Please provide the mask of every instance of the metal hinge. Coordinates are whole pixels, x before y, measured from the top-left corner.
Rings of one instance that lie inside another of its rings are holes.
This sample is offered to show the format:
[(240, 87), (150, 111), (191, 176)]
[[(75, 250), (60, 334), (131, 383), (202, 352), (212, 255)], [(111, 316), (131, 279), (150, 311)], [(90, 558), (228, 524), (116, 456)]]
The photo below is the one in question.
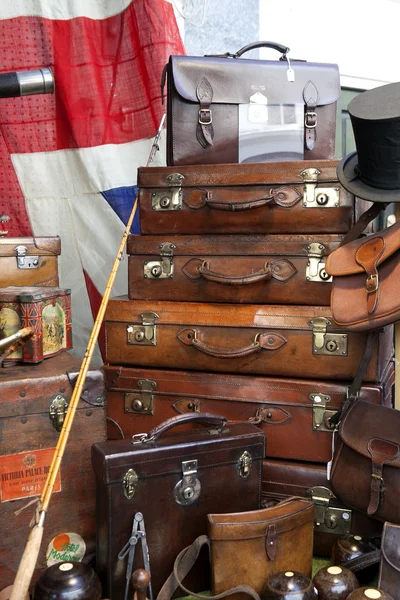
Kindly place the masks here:
[(320, 393), (311, 393), (309, 397), (313, 404), (313, 430), (323, 431), (327, 431), (332, 432), (335, 426), (330, 426), (329, 419), (338, 411), (332, 410), (326, 410), (326, 405), (331, 401), (331, 397), (328, 395)]
[(248, 451), (244, 451), (240, 458), (239, 458), (237, 466), (240, 477), (245, 478), (249, 476), (251, 470), (252, 462), (252, 458), (249, 452)]
[(303, 206), (307, 208), (329, 208), (338, 207), (340, 203), (340, 188), (337, 187), (333, 188), (327, 188), (317, 187), (318, 177), (321, 173), (316, 167), (312, 168), (308, 168), (302, 171), (300, 175), (303, 179), (304, 183)]
[(135, 392), (127, 393), (124, 394), (124, 411), (127, 413), (132, 413), (154, 415), (154, 397), (153, 393), (157, 386), (155, 381), (145, 379), (138, 381), (138, 386), (140, 389)]
[(330, 502), (336, 498), (332, 491), (322, 486), (318, 486), (313, 488), (309, 488), (306, 492), (308, 497), (311, 499), (315, 506), (315, 515), (314, 526), (315, 530), (324, 533), (331, 533), (341, 536), (351, 532), (352, 520), (352, 510), (330, 506)]
[(155, 322), (158, 317), (156, 313), (148, 311), (138, 316), (142, 321), (142, 325), (127, 325), (127, 343), (133, 345), (156, 345), (157, 341), (156, 336), (156, 327)]
[(176, 247), (174, 244), (167, 242), (159, 244), (160, 252), (160, 260), (149, 261), (145, 261), (143, 269), (144, 278), (154, 279), (173, 278), (174, 271), (173, 256), (173, 252)]
[(55, 430), (59, 432), (62, 428), (66, 413), (67, 412), (68, 404), (64, 397), (58, 394), (51, 402), (49, 409), (49, 417)]
[(37, 269), (39, 266), (39, 256), (26, 256), (27, 252), (28, 252), (28, 248), (22, 245), (15, 247), (14, 250), (17, 260), (17, 269)]
[(183, 477), (176, 485), (173, 492), (176, 503), (186, 506), (191, 504), (197, 500), (200, 495), (201, 489), (201, 484), (197, 477), (198, 464), (198, 460), (182, 461), (182, 471)]
[(308, 263), (306, 269), (306, 281), (317, 282), (332, 282), (332, 277), (328, 275), (325, 269), (325, 261), (324, 257), (325, 253), (325, 245), (315, 242), (307, 246)]
[(172, 173), (166, 177), (169, 184), (169, 191), (163, 190), (152, 193), (152, 209), (158, 211), (165, 211), (178, 210), (182, 209), (182, 189), (181, 185), (185, 177), (179, 173)]
[(134, 497), (138, 483), (138, 475), (134, 469), (129, 469), (123, 478), (122, 483), (122, 489), (124, 494), (127, 499), (131, 499)]
[(348, 334), (327, 332), (327, 326), (333, 324), (329, 320), (323, 317), (316, 317), (309, 322), (313, 329), (313, 354), (322, 355), (347, 356), (348, 348)]

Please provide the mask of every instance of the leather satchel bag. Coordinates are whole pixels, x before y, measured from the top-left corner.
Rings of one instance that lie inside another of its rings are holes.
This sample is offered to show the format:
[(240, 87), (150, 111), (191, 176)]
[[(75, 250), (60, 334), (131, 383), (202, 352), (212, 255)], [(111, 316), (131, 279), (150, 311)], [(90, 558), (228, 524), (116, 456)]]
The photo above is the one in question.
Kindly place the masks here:
[(234, 595), (235, 599), (245, 598), (244, 593), (256, 599), (261, 595), (269, 577), (277, 572), (291, 570), (310, 576), (312, 568), (313, 528), (315, 508), (313, 503), (303, 498), (292, 497), (272, 507), (249, 512), (225, 514), (208, 514), (208, 536), (200, 536), (194, 543), (179, 554), (175, 562), (174, 571), (162, 588), (157, 600), (168, 600), (179, 587), (187, 594), (202, 598), (204, 597), (193, 593), (181, 583), (194, 564), (201, 549), (205, 544), (210, 547), (212, 596), (206, 596), (212, 600)]
[[(268, 109), (272, 105), (291, 105), (300, 104), (304, 106), (304, 159), (333, 159), (334, 153), (336, 114), (336, 103), (340, 93), (339, 71), (337, 65), (310, 63), (288, 59), (289, 48), (278, 43), (262, 41), (247, 45), (234, 54), (201, 57), (171, 56), (164, 70), (161, 86), (163, 91), (166, 74), (168, 79), (167, 110), (167, 165), (239, 163), (239, 105), (251, 104), (257, 101)], [(249, 60), (241, 58), (246, 52), (259, 47), (273, 48), (282, 54), (281, 59), (276, 61)]]
[(381, 547), (381, 555), (378, 587), (392, 596), (393, 600), (400, 600), (400, 526), (387, 522), (384, 526)]

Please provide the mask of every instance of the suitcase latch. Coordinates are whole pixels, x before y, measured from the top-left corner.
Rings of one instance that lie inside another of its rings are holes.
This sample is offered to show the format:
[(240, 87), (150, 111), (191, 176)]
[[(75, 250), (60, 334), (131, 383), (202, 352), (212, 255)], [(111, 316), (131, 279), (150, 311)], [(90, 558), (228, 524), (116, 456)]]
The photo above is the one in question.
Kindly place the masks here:
[(340, 203), (340, 187), (328, 188), (317, 187), (318, 177), (321, 173), (317, 168), (309, 168), (302, 171), (300, 175), (303, 179), (304, 183), (303, 206), (307, 208), (329, 208), (338, 207)]
[(331, 501), (336, 500), (336, 498), (332, 491), (325, 487), (321, 486), (317, 486), (306, 490), (307, 496), (311, 499), (315, 506), (315, 511), (314, 530), (323, 533), (331, 533), (341, 536), (351, 532), (352, 521), (352, 510), (336, 507), (330, 505)]
[(122, 483), (122, 489), (125, 496), (129, 500), (133, 498), (135, 494), (138, 483), (138, 475), (134, 469), (129, 469), (123, 478)]
[(156, 313), (148, 311), (138, 316), (142, 321), (142, 325), (127, 325), (127, 343), (133, 345), (156, 345), (157, 341), (156, 336), (156, 326), (155, 322), (158, 317)]
[(325, 269), (325, 258), (324, 260), (325, 246), (317, 242), (314, 242), (307, 246), (308, 263), (306, 269), (306, 281), (317, 282), (332, 282), (332, 277), (328, 275)]
[(244, 451), (240, 458), (239, 457), (238, 466), (237, 464), (239, 475), (243, 478), (247, 478), (249, 475), (251, 470), (252, 462), (252, 458), (249, 452), (248, 451)]
[(150, 261), (145, 261), (143, 269), (144, 278), (155, 279), (173, 278), (174, 271), (173, 252), (176, 247), (174, 244), (167, 242), (159, 244), (160, 252), (160, 260)]
[(39, 266), (39, 256), (27, 256), (28, 249), (26, 246), (20, 245), (13, 249), (16, 255), (17, 261), (17, 269), (37, 269)]
[(174, 498), (177, 504), (186, 506), (194, 503), (199, 498), (201, 490), (201, 484), (197, 477), (198, 460), (182, 461), (182, 471), (183, 477), (176, 485), (173, 492), (174, 494)]
[(331, 401), (331, 397), (328, 395), (320, 393), (311, 393), (309, 397), (313, 404), (313, 430), (333, 432), (335, 426), (330, 426), (329, 419), (338, 411), (330, 410), (326, 410), (326, 405)]
[(163, 190), (152, 193), (152, 210), (159, 211), (182, 210), (182, 183), (185, 178), (181, 173), (172, 173), (166, 177), (169, 187), (169, 191)]
[(51, 402), (49, 409), (49, 417), (55, 430), (60, 432), (62, 428), (68, 406), (67, 402), (62, 395), (57, 395)]
[(139, 380), (137, 385), (140, 389), (135, 392), (124, 394), (124, 409), (125, 413), (132, 413), (154, 415), (154, 397), (153, 393), (157, 386), (155, 381), (145, 379), (143, 380)]
[(319, 355), (347, 356), (348, 348), (348, 334), (327, 332), (327, 326), (331, 325), (331, 321), (323, 317), (316, 317), (309, 322), (313, 329), (313, 353)]

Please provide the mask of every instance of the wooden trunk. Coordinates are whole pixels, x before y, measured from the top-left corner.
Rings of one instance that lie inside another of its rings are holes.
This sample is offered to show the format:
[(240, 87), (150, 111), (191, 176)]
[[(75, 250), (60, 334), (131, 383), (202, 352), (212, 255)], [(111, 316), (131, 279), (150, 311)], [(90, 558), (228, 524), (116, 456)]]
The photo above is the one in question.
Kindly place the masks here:
[[(50, 407), (55, 408), (54, 403), (63, 404), (62, 399), (69, 402), (80, 362), (65, 352), (38, 365), (23, 365), (11, 367), (2, 372), (0, 382), (0, 420), (1, 442), (0, 471), (1, 498), (0, 519), (1, 538), (0, 543), (0, 575), (1, 589), (13, 583), (28, 534), (34, 506), (16, 515), (32, 498), (40, 495), (59, 435), (49, 417)], [(71, 553), (67, 543), (70, 532), (80, 535), (86, 544), (86, 554), (94, 553), (96, 532), (95, 519), (95, 481), (90, 462), (90, 450), (92, 443), (105, 439), (105, 403), (103, 377), (101, 370), (90, 370), (75, 418), (45, 523), (44, 534), (34, 580), (46, 566), (49, 543), (62, 534), (55, 545), (55, 551)], [(50, 559), (56, 555), (54, 550)], [(77, 552), (83, 549), (71, 549)]]
[(61, 242), (58, 236), (49, 237), (0, 237), (0, 288), (11, 285), (22, 286), (59, 286), (58, 269), (58, 257), (61, 252)]

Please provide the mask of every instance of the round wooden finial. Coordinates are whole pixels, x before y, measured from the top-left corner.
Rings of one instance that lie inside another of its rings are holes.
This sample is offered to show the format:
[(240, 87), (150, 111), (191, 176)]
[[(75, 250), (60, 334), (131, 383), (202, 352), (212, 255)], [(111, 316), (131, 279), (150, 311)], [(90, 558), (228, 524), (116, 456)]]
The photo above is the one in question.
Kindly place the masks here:
[(131, 582), (132, 580), (132, 585), (134, 589), (137, 594), (138, 600), (143, 600), (146, 598), (146, 594), (150, 581), (150, 575), (146, 570), (142, 569), (138, 569), (133, 572)]

